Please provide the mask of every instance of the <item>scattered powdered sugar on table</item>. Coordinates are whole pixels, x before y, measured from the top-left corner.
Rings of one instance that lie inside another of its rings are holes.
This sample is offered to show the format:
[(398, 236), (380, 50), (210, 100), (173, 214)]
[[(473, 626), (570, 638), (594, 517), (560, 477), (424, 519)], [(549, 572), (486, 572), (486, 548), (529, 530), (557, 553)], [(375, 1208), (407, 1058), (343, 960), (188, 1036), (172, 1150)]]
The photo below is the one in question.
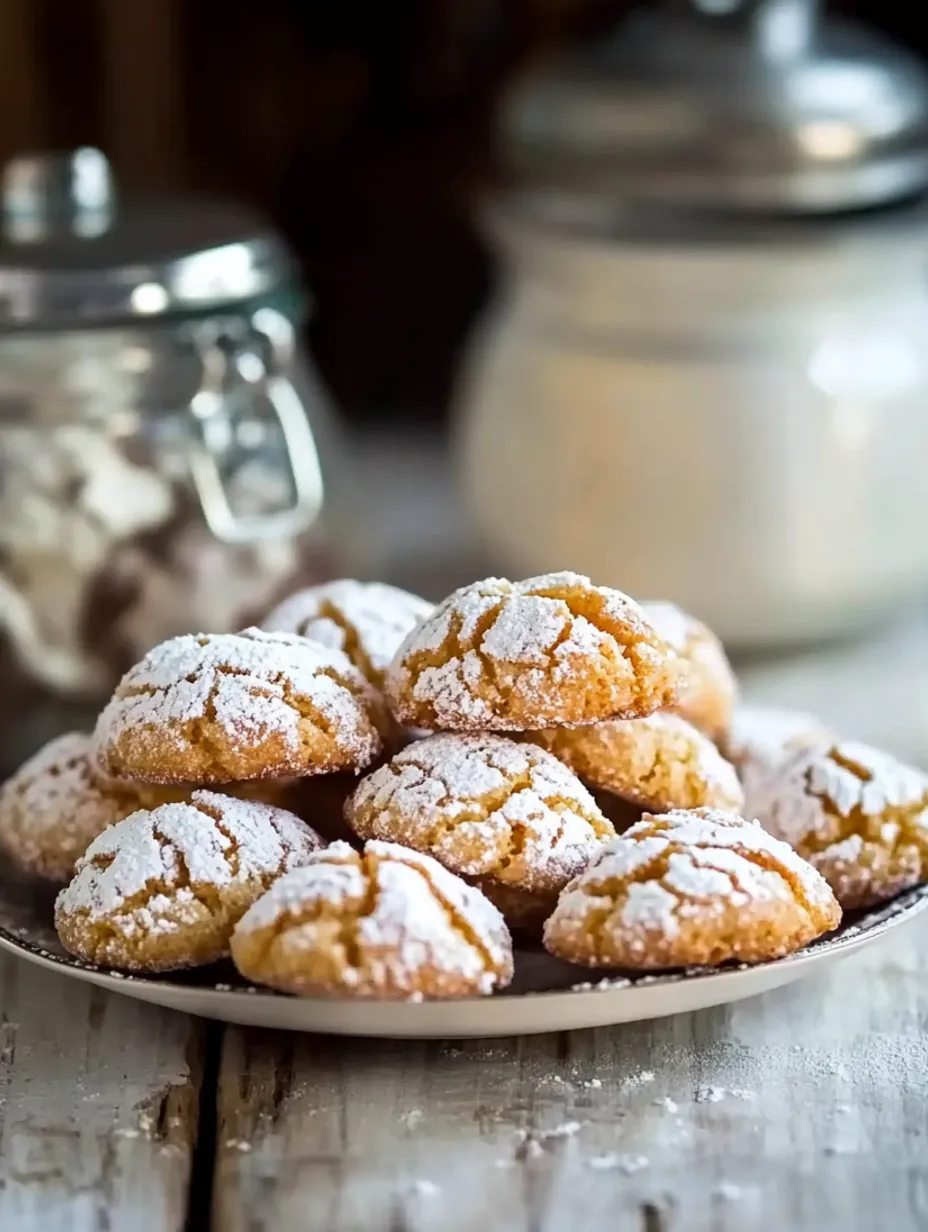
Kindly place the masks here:
[(310, 828), (290, 814), (267, 804), (243, 801), (206, 791), (195, 791), (189, 803), (164, 804), (151, 811), (140, 810), (98, 835), (78, 864), (76, 877), (59, 895), (55, 909), (64, 913), (84, 913), (91, 921), (125, 913), (127, 902), (145, 894), (151, 884), (167, 887), (170, 892), (151, 893), (132, 908), (122, 926), (125, 932), (133, 920), (142, 931), (175, 930), (177, 908), (196, 900), (190, 886), (219, 888), (238, 882), (263, 881), (302, 864), (319, 850), (320, 840)]
[[(420, 597), (384, 583), (339, 579), (296, 592), (272, 610), (261, 624), (267, 630), (297, 634), (351, 655), (352, 642), (356, 641), (362, 659), (378, 674), (385, 671), (406, 635), (433, 611), (433, 605)], [(362, 662), (355, 663), (364, 670)]]
[(734, 1182), (724, 1181), (717, 1184), (713, 1190), (713, 1195), (724, 1201), (737, 1201), (741, 1199), (745, 1196), (745, 1190), (739, 1185)]
[(619, 1171), (626, 1175), (631, 1175), (649, 1167), (650, 1163), (648, 1156), (634, 1154), (609, 1153), (592, 1157), (587, 1160), (587, 1168), (598, 1171)]
[(695, 1093), (695, 1099), (697, 1103), (709, 1102), (713, 1103), (722, 1101), (725, 1097), (726, 1092), (722, 1088), (715, 1086), (705, 1086), (697, 1089)]
[(345, 745), (367, 755), (379, 744), (365, 709), (375, 699), (370, 684), (342, 652), (293, 635), (249, 629), (239, 634), (183, 635), (160, 644), (126, 674), (98, 720), (94, 743), (98, 749), (117, 741), (127, 731), (139, 726), (157, 728), (169, 740), (175, 727), (213, 715), (231, 743), (251, 743), (273, 732), (295, 747), (299, 747), (301, 714), (291, 700), (304, 699), (317, 711)]
[(441, 1187), (431, 1180), (424, 1178), (419, 1178), (409, 1182), (407, 1187), (409, 1192), (413, 1195), (419, 1197), (435, 1197), (441, 1194)]
[(519, 862), (511, 868), (522, 884), (530, 889), (534, 879), (554, 876), (563, 881), (582, 869), (610, 829), (589, 792), (559, 760), (533, 744), (519, 744), (499, 736), (444, 733), (414, 743), (361, 782), (348, 807), (349, 821), (361, 836), (405, 841), (417, 847), (425, 843), (445, 863), (463, 873), (476, 876), (494, 871), (503, 859), (510, 859), (514, 835), (518, 832)]

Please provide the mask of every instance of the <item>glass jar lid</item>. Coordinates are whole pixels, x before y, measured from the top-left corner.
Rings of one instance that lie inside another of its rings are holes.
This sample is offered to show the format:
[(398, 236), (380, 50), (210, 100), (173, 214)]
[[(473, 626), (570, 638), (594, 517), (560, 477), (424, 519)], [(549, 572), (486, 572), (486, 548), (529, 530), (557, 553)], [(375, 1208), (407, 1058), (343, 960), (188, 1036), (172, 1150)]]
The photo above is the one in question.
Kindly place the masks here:
[(897, 47), (848, 22), (819, 21), (817, 0), (665, 0), (631, 16), (610, 38), (568, 60), (526, 77), (512, 92), (502, 116), (503, 158), (518, 193), (559, 206), (606, 201), (685, 209), (804, 214), (858, 209), (901, 199), (928, 187), (928, 77), (919, 61)]
[(280, 239), (257, 217), (241, 207), (224, 202), (175, 197), (119, 200), (109, 163), (100, 151), (87, 147), (69, 153), (28, 155), (11, 160), (2, 171), (2, 234), (0, 238), (0, 328), (64, 328), (149, 320), (170, 314), (201, 313), (263, 295), (293, 275), (292, 260)]

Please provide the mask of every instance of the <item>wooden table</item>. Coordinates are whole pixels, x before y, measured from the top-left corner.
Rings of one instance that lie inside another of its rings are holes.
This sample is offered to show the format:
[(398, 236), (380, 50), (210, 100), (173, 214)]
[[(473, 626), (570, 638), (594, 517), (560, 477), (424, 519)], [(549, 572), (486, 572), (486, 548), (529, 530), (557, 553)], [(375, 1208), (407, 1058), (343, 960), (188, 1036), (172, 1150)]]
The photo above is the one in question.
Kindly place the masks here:
[[(787, 989), (731, 1006), (651, 1023), (541, 1037), (480, 1042), (388, 1043), (294, 1036), (208, 1024), (103, 993), (8, 958), (0, 959), (0, 1229), (4, 1232), (382, 1232), (456, 1232), (733, 1231), (914, 1232), (928, 1228), (928, 961), (925, 928), (915, 924), (885, 945)], [(891, 746), (909, 758), (928, 763), (928, 624), (915, 622), (868, 644), (751, 669), (746, 688), (753, 697), (811, 706), (846, 732)]]

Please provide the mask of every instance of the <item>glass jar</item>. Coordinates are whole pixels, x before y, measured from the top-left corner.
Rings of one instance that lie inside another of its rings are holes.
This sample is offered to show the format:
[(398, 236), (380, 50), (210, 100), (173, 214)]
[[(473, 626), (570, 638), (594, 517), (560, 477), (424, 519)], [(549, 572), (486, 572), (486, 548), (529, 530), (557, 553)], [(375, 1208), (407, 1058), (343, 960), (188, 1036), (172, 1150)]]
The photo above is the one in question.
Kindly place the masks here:
[[(65, 160), (23, 160), (7, 169), (4, 186), (4, 240), (0, 253), (0, 719), (4, 771), (63, 726), (87, 726), (123, 671), (158, 640), (185, 631), (225, 631), (246, 626), (289, 589), (331, 574), (331, 546), (322, 521), (323, 485), (317, 439), (328, 462), (335, 442), (324, 395), (293, 343), (302, 305), (289, 258), (279, 242), (239, 212), (179, 203), (115, 213), (104, 160), (96, 151), (81, 151)], [(87, 204), (88, 176), (106, 189), (106, 210)]]

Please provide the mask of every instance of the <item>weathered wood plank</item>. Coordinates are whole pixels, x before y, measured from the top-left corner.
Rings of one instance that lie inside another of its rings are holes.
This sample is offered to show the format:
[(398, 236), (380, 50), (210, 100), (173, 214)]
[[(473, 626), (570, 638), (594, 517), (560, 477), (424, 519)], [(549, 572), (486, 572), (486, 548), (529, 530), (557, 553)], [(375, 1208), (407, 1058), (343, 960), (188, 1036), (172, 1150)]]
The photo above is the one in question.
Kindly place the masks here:
[(214, 1226), (218, 1232), (297, 1232), (308, 1227), (336, 1232), (490, 1228), (585, 1232), (601, 1228), (727, 1232), (746, 1227), (908, 1232), (928, 1226), (928, 1038), (928, 964), (923, 956), (924, 930), (835, 968), (831, 974), (742, 1004), (647, 1024), (523, 1040), (426, 1045), (299, 1038), (235, 1029), (227, 1033), (221, 1070)]
[(95, 1232), (132, 1228), (133, 1232), (176, 1232), (184, 1226), (192, 1154), (196, 1133), (204, 1032), (202, 1023), (42, 971), (10, 956), (0, 956), (0, 1227), (6, 1232)]

